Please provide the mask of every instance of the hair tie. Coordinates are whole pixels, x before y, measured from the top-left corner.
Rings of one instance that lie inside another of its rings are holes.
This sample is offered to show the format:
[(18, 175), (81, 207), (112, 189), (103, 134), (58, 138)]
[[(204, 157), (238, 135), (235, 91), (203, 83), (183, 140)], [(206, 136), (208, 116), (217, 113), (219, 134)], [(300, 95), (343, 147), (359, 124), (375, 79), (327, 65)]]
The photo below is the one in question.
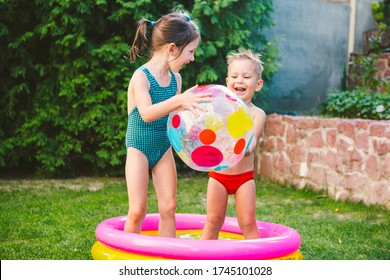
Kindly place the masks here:
[(150, 27), (153, 27), (155, 25), (155, 21), (150, 21), (149, 24), (150, 22)]
[(184, 15), (185, 19), (188, 23), (189, 22), (191, 21), (191, 17), (189, 15), (185, 14)]

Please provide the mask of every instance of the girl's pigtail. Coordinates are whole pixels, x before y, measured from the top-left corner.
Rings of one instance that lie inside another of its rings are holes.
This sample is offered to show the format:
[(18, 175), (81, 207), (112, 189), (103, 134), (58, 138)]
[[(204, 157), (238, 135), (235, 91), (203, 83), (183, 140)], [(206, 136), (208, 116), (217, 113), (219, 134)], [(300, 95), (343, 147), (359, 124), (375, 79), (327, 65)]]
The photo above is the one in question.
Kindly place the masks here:
[(129, 59), (131, 62), (135, 62), (137, 58), (142, 56), (145, 50), (149, 49), (149, 40), (148, 36), (147, 27), (148, 25), (152, 27), (153, 29), (154, 23), (155, 22), (144, 19), (143, 19), (138, 22), (138, 26), (132, 46), (129, 52)]

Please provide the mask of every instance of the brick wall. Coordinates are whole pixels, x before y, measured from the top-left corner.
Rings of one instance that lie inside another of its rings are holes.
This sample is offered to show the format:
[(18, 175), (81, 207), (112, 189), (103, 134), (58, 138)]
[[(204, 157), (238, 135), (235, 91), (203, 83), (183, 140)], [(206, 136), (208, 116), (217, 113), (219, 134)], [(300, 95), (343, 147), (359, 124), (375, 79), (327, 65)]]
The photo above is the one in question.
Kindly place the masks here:
[(350, 200), (356, 202), (360, 201), (366, 204), (377, 204), (390, 208), (390, 121), (379, 121), (356, 119), (324, 119), (312, 117), (300, 117), (271, 114), (267, 118), (264, 134), (261, 142), (256, 152), (256, 172), (262, 176), (286, 184), (292, 184), (299, 188), (307, 187), (319, 191), (326, 191), (330, 197), (340, 200)]

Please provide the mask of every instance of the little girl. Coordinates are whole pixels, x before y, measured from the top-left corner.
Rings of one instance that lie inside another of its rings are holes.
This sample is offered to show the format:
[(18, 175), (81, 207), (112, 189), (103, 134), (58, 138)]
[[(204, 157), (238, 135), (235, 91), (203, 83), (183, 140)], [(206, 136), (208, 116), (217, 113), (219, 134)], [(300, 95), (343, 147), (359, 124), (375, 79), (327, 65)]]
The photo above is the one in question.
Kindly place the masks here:
[(160, 236), (175, 237), (176, 231), (176, 222), (175, 218), (176, 206), (176, 194), (177, 176), (175, 162), (166, 129), (168, 114), (177, 109), (187, 109), (197, 115), (197, 110), (203, 110), (198, 103), (211, 101), (210, 94), (193, 94), (195, 86), (181, 94), (181, 87), (182, 81), (179, 72), (183, 65), (194, 61), (194, 54), (200, 40), (200, 34), (197, 26), (185, 12), (173, 12), (163, 16), (156, 22), (144, 19), (139, 21), (135, 37), (130, 53), (130, 59), (133, 63), (145, 50), (150, 49), (151, 53), (151, 59), (135, 71), (128, 86), (128, 123), (126, 135), (126, 142), (127, 154), (125, 170), (129, 203), (129, 209), (124, 227), (124, 231), (135, 233), (140, 233), (142, 224), (147, 212), (147, 204), (149, 172), (150, 169), (158, 201), (158, 210), (160, 215), (159, 232)]

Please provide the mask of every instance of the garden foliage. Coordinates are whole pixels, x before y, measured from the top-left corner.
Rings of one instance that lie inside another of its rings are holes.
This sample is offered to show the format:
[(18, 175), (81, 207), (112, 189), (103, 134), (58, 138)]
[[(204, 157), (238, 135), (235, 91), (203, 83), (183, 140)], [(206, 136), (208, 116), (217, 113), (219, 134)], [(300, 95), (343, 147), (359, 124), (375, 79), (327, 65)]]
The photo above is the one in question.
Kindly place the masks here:
[(197, 83), (225, 83), (226, 69), (225, 57), (229, 51), (245, 46), (263, 52), (263, 59), (266, 64), (264, 75), (265, 84), (269, 86), (278, 64), (278, 49), (274, 43), (267, 41), (262, 30), (271, 26), (272, 0), (250, 0), (244, 1), (232, 0), (158, 1), (144, 0), (129, 1), (87, 0), (83, 1), (69, 0), (0, 0), (0, 67), (1, 71), (0, 94), (0, 174), (55, 176), (122, 174), (126, 151), (124, 145), (125, 129), (127, 124), (126, 93), (128, 81), (134, 71), (147, 57), (133, 65), (125, 58), (134, 37), (137, 21), (143, 17), (154, 20), (176, 8), (186, 9), (195, 18), (201, 29), (202, 41), (196, 53), (196, 61), (182, 71), (184, 89)]
[(369, 94), (364, 88), (358, 87), (351, 91), (347, 91), (335, 90), (329, 93), (327, 100), (322, 105), (322, 112), (333, 117), (350, 118), (357, 118), (379, 120), (390, 120), (390, 93), (373, 93)]

